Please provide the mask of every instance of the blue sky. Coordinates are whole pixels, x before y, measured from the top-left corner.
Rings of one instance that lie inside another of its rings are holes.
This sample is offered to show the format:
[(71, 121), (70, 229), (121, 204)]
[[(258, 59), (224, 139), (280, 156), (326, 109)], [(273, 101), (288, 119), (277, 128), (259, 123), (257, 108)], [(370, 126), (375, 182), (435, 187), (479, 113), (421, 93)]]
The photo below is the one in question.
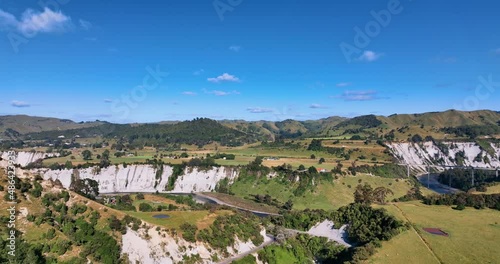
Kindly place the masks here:
[(0, 114), (22, 114), (68, 118), (78, 121), (99, 119), (115, 122), (151, 122), (165, 120), (183, 120), (201, 117), (254, 120), (313, 119), (336, 115), (347, 116), (370, 114), (417, 113), (450, 109), (469, 110), (485, 109), (500, 110), (500, 19), (497, 14), (500, 4), (496, 1), (425, 1), (412, 0), (343, 1), (182, 0), (160, 1), (91, 1), (61, 0), (47, 1), (48, 6), (31, 1), (0, 0)]

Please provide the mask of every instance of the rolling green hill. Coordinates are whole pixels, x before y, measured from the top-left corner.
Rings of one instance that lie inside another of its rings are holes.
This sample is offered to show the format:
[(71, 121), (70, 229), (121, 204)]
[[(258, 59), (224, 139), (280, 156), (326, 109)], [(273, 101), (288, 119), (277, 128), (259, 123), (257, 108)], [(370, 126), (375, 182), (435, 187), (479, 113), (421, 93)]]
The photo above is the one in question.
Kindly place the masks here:
[(23, 134), (40, 132), (45, 131), (60, 131), (65, 130), (99, 126), (105, 123), (100, 121), (90, 122), (83, 122), (77, 123), (67, 119), (61, 119), (45, 117), (41, 117), (22, 115), (8, 115), (6, 116), (0, 116), (0, 138), (9, 139), (17, 138)]
[(289, 119), (282, 121), (257, 121), (227, 120), (217, 121), (205, 118), (198, 118), (194, 120), (181, 122), (174, 121), (149, 124), (115, 124), (99, 121), (78, 123), (65, 119), (23, 116), (0, 116), (0, 136), (4, 139), (14, 139), (18, 138), (31, 139), (53, 139), (62, 134), (67, 138), (77, 135), (84, 137), (93, 137), (97, 136), (122, 138), (146, 144), (177, 143), (200, 144), (215, 141), (234, 146), (257, 141), (273, 141), (279, 138), (303, 138), (310, 137), (349, 138), (355, 135), (368, 138), (377, 139), (381, 137), (387, 140), (406, 140), (417, 134), (423, 137), (430, 136), (436, 139), (453, 138), (472, 138), (484, 136), (500, 137), (500, 112), (487, 110), (465, 112), (453, 110), (442, 112), (433, 112), (418, 114), (395, 114), (388, 116), (365, 115), (352, 118), (332, 117), (316, 120), (299, 121)]
[(108, 139), (117, 139), (121, 142), (126, 142), (133, 146), (144, 146), (146, 145), (165, 146), (169, 144), (186, 144), (203, 145), (208, 144), (214, 141), (219, 142), (223, 145), (236, 146), (252, 142), (251, 135), (226, 127), (213, 120), (204, 118), (198, 118), (191, 121), (186, 121), (173, 124), (105, 124), (100, 126), (60, 131), (47, 131), (27, 134), (26, 137), (33, 140), (56, 140), (59, 135), (63, 135), (67, 138), (72, 138), (77, 136), (86, 138), (99, 136)]

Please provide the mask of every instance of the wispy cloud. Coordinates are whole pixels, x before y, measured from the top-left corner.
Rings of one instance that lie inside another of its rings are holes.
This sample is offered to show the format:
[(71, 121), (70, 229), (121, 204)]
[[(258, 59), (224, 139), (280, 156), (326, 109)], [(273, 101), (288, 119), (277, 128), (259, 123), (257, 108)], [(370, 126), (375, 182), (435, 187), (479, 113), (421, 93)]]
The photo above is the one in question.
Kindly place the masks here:
[(250, 107), (246, 109), (248, 112), (253, 113), (270, 113), (274, 111), (274, 110), (269, 108), (255, 107)]
[(82, 28), (86, 30), (90, 30), (92, 26), (92, 23), (88, 21), (81, 19), (79, 19), (79, 23)]
[(346, 87), (352, 85), (352, 83), (348, 82), (340, 82), (342, 83), (337, 83), (336, 86), (339, 87)]
[(368, 101), (382, 99), (389, 99), (386, 97), (382, 97), (378, 96), (376, 91), (371, 90), (363, 91), (351, 91), (347, 90), (349, 91), (345, 91), (340, 95), (336, 96), (332, 96), (332, 98), (337, 98), (342, 99), (346, 101)]
[(235, 90), (231, 91), (227, 91), (215, 90), (208, 91), (205, 89), (203, 89), (204, 93), (208, 94), (212, 94), (217, 96), (221, 96), (234, 95), (240, 94), (241, 93)]
[(111, 99), (104, 99), (104, 103), (111, 103), (114, 101)]
[(329, 107), (319, 104), (314, 103), (310, 105), (309, 108), (314, 109), (325, 109)]
[(22, 101), (14, 100), (11, 102), (11, 106), (21, 108), (26, 107), (30, 107), (31, 105), (29, 103)]
[(85, 41), (96, 42), (98, 39), (94, 37), (88, 37), (84, 38)]
[(381, 53), (375, 53), (377, 52), (366, 50), (368, 51), (364, 51), (362, 55), (357, 59), (360, 61), (369, 62), (373, 62), (379, 59), (379, 58), (384, 55)]
[(204, 69), (201, 69), (196, 71), (192, 74), (195, 75), (200, 75), (204, 73), (205, 72)]
[(375, 51), (364, 51), (363, 54), (357, 59), (360, 61), (368, 62), (372, 62), (378, 60), (381, 56), (382, 54), (374, 52)]
[(500, 48), (499, 48), (492, 50), (493, 54), (496, 55), (500, 55)]
[(210, 82), (218, 83), (221, 82), (238, 82), (240, 81), (239, 78), (233, 75), (227, 73), (223, 73), (223, 74), (217, 77), (213, 78), (208, 78), (207, 80)]
[(0, 9), (0, 30), (15, 30), (25, 35), (35, 35), (39, 33), (46, 33), (63, 32), (67, 30), (72, 26), (70, 17), (65, 15), (60, 11), (55, 12), (45, 6), (43, 12), (40, 12), (28, 9), (22, 14), (20, 19), (18, 19), (13, 15)]
[(235, 52), (239, 52), (241, 50), (241, 46), (233, 45), (234, 46), (230, 46), (229, 49), (230, 50)]
[(110, 47), (109, 49), (108, 47), (108, 52), (114, 53), (118, 53), (120, 51), (118, 49), (114, 47)]
[(195, 92), (189, 91), (185, 91), (181, 93), (184, 95), (190, 96), (194, 96), (198, 94)]

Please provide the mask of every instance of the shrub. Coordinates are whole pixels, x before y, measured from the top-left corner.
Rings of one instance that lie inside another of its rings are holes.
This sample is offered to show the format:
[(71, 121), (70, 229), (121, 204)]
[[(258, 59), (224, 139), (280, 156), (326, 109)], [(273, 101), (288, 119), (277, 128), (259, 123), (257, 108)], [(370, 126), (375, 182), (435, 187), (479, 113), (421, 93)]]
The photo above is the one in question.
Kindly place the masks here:
[(153, 207), (150, 204), (146, 203), (141, 203), (139, 206), (139, 211), (144, 212), (151, 212), (153, 211)]

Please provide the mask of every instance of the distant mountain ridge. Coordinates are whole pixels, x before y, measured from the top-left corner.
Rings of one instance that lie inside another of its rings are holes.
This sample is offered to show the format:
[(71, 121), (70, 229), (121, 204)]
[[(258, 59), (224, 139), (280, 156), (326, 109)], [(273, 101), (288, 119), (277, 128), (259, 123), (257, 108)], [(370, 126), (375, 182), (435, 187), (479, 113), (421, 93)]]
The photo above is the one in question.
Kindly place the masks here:
[(23, 134), (40, 132), (45, 131), (60, 130), (64, 130), (99, 126), (106, 123), (101, 121), (85, 122), (80, 122), (78, 123), (68, 119), (61, 119), (49, 117), (43, 117), (23, 115), (7, 115), (5, 116), (0, 116), (0, 138), (9, 139), (16, 138)]
[(470, 131), (494, 136), (500, 133), (500, 112), (488, 110), (468, 111), (449, 110), (442, 112), (432, 112), (416, 114), (395, 114), (388, 116), (367, 115), (350, 118), (334, 116), (322, 119), (301, 121), (289, 119), (281, 121), (212, 120), (207, 118), (198, 118), (191, 121), (166, 121), (155, 123), (114, 124), (101, 121), (77, 123), (71, 120), (20, 115), (12, 116), (0, 116), (0, 139), (32, 138), (55, 137), (63, 132), (69, 136), (77, 135), (90, 137), (96, 135), (123, 137), (152, 138), (181, 138), (183, 142), (198, 144), (212, 140), (225, 140), (228, 144), (234, 141), (245, 142), (263, 140), (273, 141), (277, 138), (317, 137), (343, 137), (348, 138), (355, 134), (368, 138), (377, 138), (382, 137), (389, 140), (405, 140), (417, 134), (439, 138), (445, 137), (450, 133), (469, 135)]

